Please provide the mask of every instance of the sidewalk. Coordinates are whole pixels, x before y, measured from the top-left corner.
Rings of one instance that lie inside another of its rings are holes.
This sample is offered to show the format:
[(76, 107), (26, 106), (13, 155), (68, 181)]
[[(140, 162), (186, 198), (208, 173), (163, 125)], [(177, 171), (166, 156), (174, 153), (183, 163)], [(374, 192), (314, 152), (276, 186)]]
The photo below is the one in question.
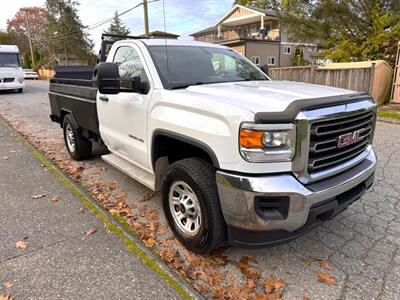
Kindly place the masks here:
[[(180, 299), (179, 295), (168, 283), (163, 280), (134, 254), (128, 252), (124, 243), (115, 234), (107, 232), (102, 221), (87, 210), (82, 213), (82, 204), (68, 189), (40, 164), (38, 160), (14, 137), (12, 132), (0, 121), (0, 294), (10, 294), (17, 299), (171, 299)], [(16, 243), (23, 240), (28, 242), (26, 249), (17, 249)], [(86, 235), (88, 229), (97, 231)], [(44, 197), (33, 198), (40, 195)]]

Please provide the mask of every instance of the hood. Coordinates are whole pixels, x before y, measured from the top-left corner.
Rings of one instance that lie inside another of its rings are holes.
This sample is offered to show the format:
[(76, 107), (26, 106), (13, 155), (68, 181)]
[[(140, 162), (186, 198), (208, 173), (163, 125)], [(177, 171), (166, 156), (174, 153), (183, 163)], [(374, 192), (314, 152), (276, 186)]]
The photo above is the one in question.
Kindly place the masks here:
[(22, 74), (22, 68), (18, 67), (0, 67), (0, 78), (4, 78), (14, 76), (19, 76), (17, 75)]
[(279, 112), (284, 111), (294, 100), (308, 99), (347, 95), (352, 94), (357, 94), (358, 92), (333, 87), (310, 84), (288, 81), (253, 81), (251, 82), (241, 82), (209, 84), (189, 87), (186, 89), (176, 90), (176, 92), (192, 96), (206, 97), (212, 100), (226, 103), (227, 104), (240, 107), (254, 113), (266, 111), (271, 112)]

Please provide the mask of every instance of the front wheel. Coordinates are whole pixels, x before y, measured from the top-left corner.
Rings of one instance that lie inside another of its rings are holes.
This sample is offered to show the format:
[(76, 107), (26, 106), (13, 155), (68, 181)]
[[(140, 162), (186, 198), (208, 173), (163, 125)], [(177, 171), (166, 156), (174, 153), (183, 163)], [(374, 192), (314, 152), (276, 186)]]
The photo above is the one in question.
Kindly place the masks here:
[(68, 114), (64, 119), (63, 125), (64, 139), (67, 150), (70, 155), (73, 159), (78, 161), (86, 159), (91, 156), (92, 148), (92, 142), (88, 140), (80, 134), (78, 130), (74, 125), (70, 116)]
[(18, 91), (18, 93), (23, 93), (23, 88), (19, 88)]
[(200, 254), (207, 255), (214, 249), (221, 245), (226, 236), (226, 227), (221, 209), (216, 185), (214, 168), (204, 160), (196, 158), (191, 158), (175, 162), (168, 168), (167, 173), (164, 179), (162, 189), (164, 212), (170, 226), (178, 240), (189, 250)]

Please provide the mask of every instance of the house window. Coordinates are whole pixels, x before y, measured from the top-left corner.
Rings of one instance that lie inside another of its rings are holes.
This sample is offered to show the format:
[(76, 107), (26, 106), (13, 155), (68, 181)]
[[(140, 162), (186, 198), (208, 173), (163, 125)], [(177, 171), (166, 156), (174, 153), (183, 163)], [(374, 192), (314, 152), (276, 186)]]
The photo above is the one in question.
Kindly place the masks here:
[(260, 57), (258, 56), (253, 56), (252, 55), (251, 60), (255, 65), (260, 65)]
[(275, 61), (276, 61), (275, 57), (268, 57), (267, 60), (267, 64), (270, 65), (275, 65)]
[(291, 54), (291, 47), (289, 46), (285, 46), (284, 49), (284, 54)]

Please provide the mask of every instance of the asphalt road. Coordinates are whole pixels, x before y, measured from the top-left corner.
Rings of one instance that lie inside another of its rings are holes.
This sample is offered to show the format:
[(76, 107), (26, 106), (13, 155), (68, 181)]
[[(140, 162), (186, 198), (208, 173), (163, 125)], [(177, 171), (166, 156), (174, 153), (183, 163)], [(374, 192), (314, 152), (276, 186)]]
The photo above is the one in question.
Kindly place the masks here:
[[(374, 186), (365, 196), (340, 215), (319, 228), (292, 242), (268, 249), (250, 250), (231, 248), (224, 251), (230, 262), (222, 270), (242, 284), (244, 280), (234, 263), (245, 254), (256, 258), (262, 270), (262, 276), (282, 278), (287, 284), (282, 296), (286, 299), (302, 299), (305, 294), (312, 299), (400, 299), (400, 129), (399, 125), (378, 122), (374, 145), (379, 158), (379, 163)], [(60, 152), (64, 151), (61, 139), (60, 127), (51, 123), (48, 117), (50, 111), (46, 93), (49, 82), (39, 81), (37, 82), (28, 82), (24, 95), (16, 94), (0, 95), (0, 113), (22, 131), (27, 133), (39, 141), (57, 143)], [(150, 191), (126, 176), (95, 157), (85, 163), (87, 175), (101, 169), (101, 176), (105, 181), (117, 180), (120, 189), (128, 192), (128, 203), (141, 205), (143, 199)], [(336, 286), (320, 282), (316, 275), (316, 271), (324, 271), (336, 278)], [(151, 201), (147, 201), (146, 204), (161, 212), (160, 196), (156, 195)], [(315, 258), (328, 260), (333, 268), (328, 272), (319, 265)], [(159, 222), (166, 223), (161, 213)]]

